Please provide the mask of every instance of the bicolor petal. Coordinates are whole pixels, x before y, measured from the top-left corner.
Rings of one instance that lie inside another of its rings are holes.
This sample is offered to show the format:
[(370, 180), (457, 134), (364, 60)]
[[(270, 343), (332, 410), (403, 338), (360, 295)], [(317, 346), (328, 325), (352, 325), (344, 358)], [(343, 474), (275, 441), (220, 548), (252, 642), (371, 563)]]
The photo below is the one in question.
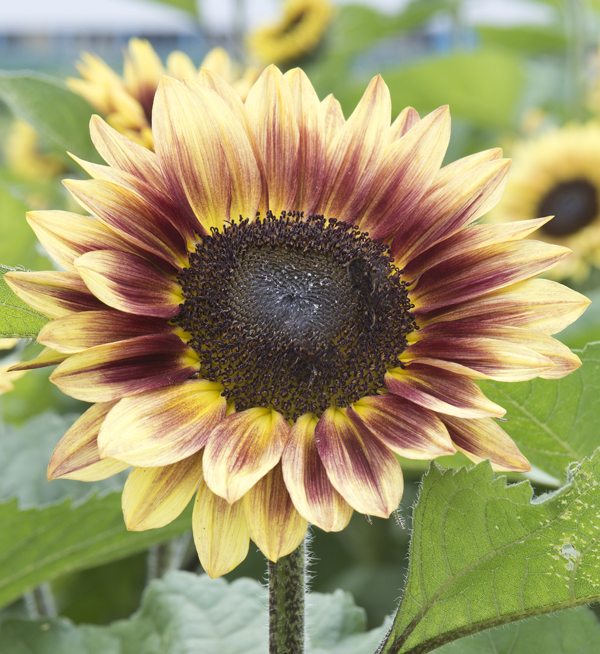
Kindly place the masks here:
[(45, 272), (33, 272), (11, 271), (5, 274), (4, 279), (17, 296), (34, 309), (50, 318), (57, 318), (81, 311), (97, 310), (106, 308), (102, 301), (92, 294), (80, 276), (74, 273), (49, 271)]
[(506, 471), (525, 472), (531, 469), (528, 461), (520, 452), (510, 437), (491, 419), (483, 419), (467, 420), (446, 416), (442, 418), (456, 447), (471, 460), (477, 463), (489, 457), (494, 471)]
[(315, 430), (318, 420), (313, 414), (304, 414), (296, 420), (291, 430), (289, 439), (281, 459), (283, 477), (290, 496), (298, 512), (311, 523), (326, 531), (340, 531), (346, 527), (353, 513), (353, 509), (331, 484), (318, 452), (315, 436)]
[(264, 164), (269, 194), (269, 208), (276, 216), (282, 211), (291, 210), (295, 205), (298, 184), (299, 164), (298, 158), (299, 136), (291, 90), (280, 71), (274, 66), (269, 66), (262, 74), (249, 93), (245, 105), (251, 127), (256, 137)]
[(436, 413), (401, 397), (390, 393), (385, 395), (364, 397), (347, 409), (348, 418), (354, 422), (360, 421), (370, 430), (372, 434), (398, 455), (412, 459), (431, 459), (441, 456), (452, 455), (456, 451), (445, 426)]
[(223, 388), (221, 384), (204, 380), (194, 379), (153, 389), (135, 396), (123, 398), (108, 415), (102, 427), (98, 441), (102, 456), (109, 456), (142, 467), (166, 466), (191, 457), (205, 445), (211, 431), (225, 418), (226, 400), (222, 395)]
[(388, 133), (388, 143), (391, 143), (405, 135), (408, 131), (418, 123), (420, 119), (418, 112), (413, 107), (407, 107), (402, 110), (392, 124)]
[(456, 373), (436, 368), (433, 372), (431, 367), (419, 362), (412, 362), (404, 368), (389, 369), (385, 376), (385, 383), (388, 390), (392, 393), (433, 411), (459, 417), (474, 418), (492, 416), (501, 416), (505, 415), (505, 410), (488, 399), (473, 380)]
[(37, 337), (39, 342), (59, 352), (72, 354), (96, 346), (146, 335), (173, 333), (176, 328), (163, 319), (125, 313), (113, 310), (104, 311), (89, 311), (71, 314), (51, 321), (44, 326)]
[(330, 406), (320, 418), (315, 433), (318, 451), (331, 483), (353, 509), (359, 512), (386, 518), (398, 507), (403, 493), (403, 480), (400, 466), (391, 450), (372, 434), (364, 423), (352, 421), (345, 410)]
[(341, 106), (338, 100), (330, 93), (320, 104), (320, 110), (323, 117), (325, 144), (328, 151), (340, 129), (345, 125), (345, 118)]
[(91, 402), (108, 402), (187, 379), (197, 372), (199, 366), (197, 356), (174, 334), (148, 335), (114, 343), (97, 346), (69, 356), (49, 377), (62, 391), (78, 399)]
[(75, 261), (75, 265), (87, 288), (98, 298), (110, 307), (129, 313), (161, 318), (170, 318), (176, 315), (183, 300), (180, 286), (147, 261), (133, 254), (108, 250), (96, 250), (83, 255)]
[(280, 558), (291, 553), (302, 543), (308, 526), (307, 520), (299, 514), (294, 505), (285, 484), (280, 463), (261, 478), (249, 491), (244, 498), (244, 508), (250, 537), (269, 560), (275, 562)]
[(24, 371), (57, 365), (69, 358), (70, 354), (57, 352), (47, 347), (38, 356), (31, 360), (26, 362), (22, 362), (15, 364), (8, 368), (8, 372), (17, 371)]
[(98, 403), (89, 408), (69, 429), (62, 438), (54, 450), (48, 466), (48, 480), (61, 478), (85, 481), (95, 481), (105, 479), (126, 469), (130, 464), (110, 458), (102, 458), (98, 450), (97, 439), (100, 428), (107, 414), (113, 407), (115, 403)]
[(196, 492), (202, 475), (202, 451), (173, 464), (157, 467), (135, 467), (128, 476), (122, 495), (122, 506), (125, 523), (129, 531), (140, 531), (163, 527), (171, 522), (183, 512)]
[(222, 576), (233, 569), (246, 558), (249, 548), (250, 537), (246, 522), (243, 499), (230, 505), (226, 500), (212, 492), (203, 479), (198, 489), (194, 507), (192, 523), (194, 539), (200, 562), (206, 573), (212, 578)]
[(209, 437), (204, 460), (204, 473), (206, 482), (211, 490), (231, 503), (236, 502), (262, 477), (277, 464), (280, 459), (289, 435), (289, 427), (282, 415), (271, 409), (257, 407), (229, 415), (217, 425)]

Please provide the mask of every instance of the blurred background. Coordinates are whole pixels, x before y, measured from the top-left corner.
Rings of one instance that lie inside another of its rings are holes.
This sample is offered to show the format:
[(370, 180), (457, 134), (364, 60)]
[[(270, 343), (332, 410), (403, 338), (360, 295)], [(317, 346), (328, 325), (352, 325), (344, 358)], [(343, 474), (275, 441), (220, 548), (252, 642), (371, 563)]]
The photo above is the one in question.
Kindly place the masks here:
[[(413, 106), (422, 116), (444, 103), (451, 105), (452, 135), (446, 163), (490, 147), (502, 147), (515, 161), (506, 201), (489, 219), (502, 221), (556, 214), (555, 222), (535, 236), (571, 246), (572, 262), (554, 277), (600, 300), (600, 64), (598, 53), (600, 0), (373, 0), (361, 3), (319, 0), (170, 0), (105, 0), (96, 3), (77, 0), (23, 0), (0, 6), (0, 264), (43, 270), (52, 266), (26, 222), (25, 212), (36, 208), (79, 211), (60, 183), (66, 177), (87, 177), (65, 153), (68, 146), (85, 159), (91, 147), (86, 128), (91, 113), (101, 113), (112, 125), (150, 147), (149, 111), (141, 96), (142, 60), (148, 63), (147, 45), (130, 45), (130, 38), (147, 40), (172, 75), (204, 63), (235, 83), (242, 97), (264, 66), (274, 62), (284, 70), (300, 64), (307, 72), (321, 99), (333, 92), (348, 119), (371, 77), (380, 72), (391, 90), (394, 118), (405, 106)], [(340, 587), (352, 592), (358, 604), (366, 609), (369, 627), (378, 625), (397, 601), (407, 562), (411, 506), (418, 494), (418, 481), (427, 466), (418, 462), (403, 462), (407, 481), (400, 519), (368, 521), (358, 514), (341, 534), (325, 534), (315, 529), (313, 545), (313, 590), (328, 592)], [(154, 575), (159, 548), (60, 578), (51, 585), (57, 612), (77, 622), (104, 623), (135, 612), (148, 576)], [(18, 376), (1, 372), (3, 434), (27, 433), (32, 420), (52, 409), (68, 424), (86, 405), (63, 395), (49, 382), (47, 369)], [(594, 303), (582, 319), (559, 337), (575, 349), (600, 338), (600, 315)], [(34, 343), (3, 343), (1, 366), (32, 357), (41, 349)], [(227, 577), (265, 578), (264, 558), (252, 546), (249, 558)], [(192, 548), (184, 537), (178, 541), (180, 566), (191, 571), (199, 567)], [(61, 432), (40, 445), (35, 465), (44, 479), (43, 467)], [(535, 470), (533, 478), (540, 492), (559, 483)], [(19, 600), (0, 614), (32, 614), (26, 600)], [(0, 480), (0, 500), (10, 496), (10, 485)], [(463, 466), (467, 459), (454, 457), (441, 464)], [(168, 58), (175, 50), (189, 58)]]

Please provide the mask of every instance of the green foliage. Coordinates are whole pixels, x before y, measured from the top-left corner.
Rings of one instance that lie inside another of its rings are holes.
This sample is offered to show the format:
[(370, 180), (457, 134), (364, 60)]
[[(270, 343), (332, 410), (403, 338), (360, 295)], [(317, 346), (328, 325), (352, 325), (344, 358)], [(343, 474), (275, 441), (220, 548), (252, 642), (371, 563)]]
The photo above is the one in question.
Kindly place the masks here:
[(123, 521), (120, 496), (124, 475), (99, 482), (45, 481), (45, 468), (53, 448), (75, 418), (45, 414), (35, 418), (21, 428), (6, 428), (0, 441), (0, 606), (4, 606), (41, 582), (54, 579), (66, 573), (123, 558), (181, 534), (191, 527), (191, 508), (165, 528), (143, 532), (127, 532)]
[[(128, 620), (114, 623), (107, 627), (76, 626), (65, 620), (45, 620), (41, 621), (5, 620), (0, 627), (0, 651), (4, 654), (20, 654), (25, 651), (31, 654), (149, 654), (194, 652), (198, 654), (262, 654), (266, 649), (266, 590), (254, 580), (242, 579), (229, 584), (221, 579), (216, 580), (181, 572), (172, 572), (162, 580), (153, 582), (146, 593), (139, 611)], [(349, 596), (340, 590), (331, 595), (314, 594), (309, 597), (308, 612), (309, 636), (312, 654), (366, 654), (374, 651), (384, 632), (383, 627), (364, 634), (364, 611), (355, 607)]]
[(0, 97), (9, 107), (14, 114), (28, 123), (35, 129), (48, 146), (62, 154), (67, 151), (89, 161), (101, 161), (91, 141), (89, 133), (89, 121), (94, 111), (86, 101), (66, 88), (55, 79), (36, 73), (21, 73), (15, 74), (3, 72), (0, 76)]
[(482, 382), (482, 387), (486, 395), (495, 402), (507, 409), (507, 422), (501, 424), (530, 462), (559, 479), (563, 478), (565, 467), (570, 463), (591, 455), (600, 444), (598, 437), (598, 417), (600, 409), (600, 343), (591, 343), (580, 354), (583, 363), (579, 369), (559, 381), (538, 379), (520, 383)]
[(532, 491), (529, 481), (506, 487), (506, 477), (495, 478), (488, 461), (468, 470), (444, 471), (433, 465), (423, 479), (422, 491), (414, 512), (409, 572), (403, 599), (383, 652), (416, 654), (429, 651), (445, 643), (485, 629), (528, 617), (600, 600), (600, 556), (598, 550), (600, 535), (600, 453), (572, 468), (569, 483), (554, 494), (531, 501)]
[(198, 3), (194, 0), (150, 0), (159, 4), (171, 6), (186, 11), (194, 16), (198, 16)]
[(438, 650), (440, 654), (531, 654), (535, 652), (544, 652), (544, 654), (589, 654), (600, 651), (600, 624), (591, 610), (585, 607), (580, 607), (571, 611), (565, 611), (533, 620), (521, 621), (508, 625), (502, 629), (496, 629), (476, 634), (471, 638), (456, 641)]
[(21, 338), (35, 338), (48, 319), (41, 314), (31, 308), (17, 297), (5, 282), (4, 275), (13, 269), (0, 264), (0, 333), (1, 337)]

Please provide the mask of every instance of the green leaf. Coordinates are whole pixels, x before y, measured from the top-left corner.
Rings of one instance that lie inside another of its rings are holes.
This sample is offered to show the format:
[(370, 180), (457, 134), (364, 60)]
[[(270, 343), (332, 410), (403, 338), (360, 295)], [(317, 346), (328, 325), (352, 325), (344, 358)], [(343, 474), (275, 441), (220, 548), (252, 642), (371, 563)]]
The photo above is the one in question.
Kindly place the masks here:
[(37, 73), (12, 73), (2, 72), (0, 76), (0, 97), (9, 107), (13, 113), (31, 125), (39, 134), (48, 146), (61, 153), (68, 151), (88, 161), (101, 161), (91, 141), (89, 131), (89, 121), (94, 111), (86, 101), (63, 86), (59, 81)]
[(564, 611), (548, 616), (542, 616), (536, 620), (521, 621), (508, 625), (502, 629), (496, 629), (476, 634), (472, 638), (457, 640), (438, 651), (445, 654), (530, 654), (541, 651), (545, 654), (594, 654), (600, 650), (600, 624), (591, 610), (586, 607), (580, 607), (571, 611)]
[(503, 422), (502, 426), (513, 439), (519, 448), (531, 463), (559, 479), (563, 479), (566, 466), (573, 461), (578, 461), (592, 454), (598, 445), (598, 416), (600, 412), (600, 343), (591, 343), (580, 354), (582, 367), (561, 380), (535, 379), (531, 381), (516, 383), (507, 383), (486, 381), (481, 383), (482, 389), (488, 397), (506, 409), (508, 422)]
[(199, 3), (195, 0), (152, 0), (152, 2), (159, 4), (170, 6), (183, 10), (191, 14), (196, 17), (198, 14), (198, 7)]
[(506, 487), (506, 477), (495, 478), (488, 460), (469, 470), (443, 471), (433, 464), (424, 478), (421, 495), (414, 511), (409, 573), (403, 599), (382, 652), (421, 654), (443, 644), (485, 629), (529, 617), (600, 600), (600, 512), (600, 452), (571, 469), (569, 483), (558, 492), (532, 500), (532, 488), (528, 481)]
[(43, 326), (48, 322), (47, 318), (30, 307), (16, 296), (6, 283), (3, 276), (8, 272), (14, 269), (0, 264), (0, 337), (23, 338), (35, 338)]
[(103, 481), (90, 483), (62, 480), (47, 482), (45, 470), (53, 448), (77, 416), (63, 417), (47, 413), (33, 419), (21, 428), (7, 427), (0, 439), (0, 606), (4, 606), (41, 582), (54, 579), (64, 574), (123, 558), (181, 534), (191, 528), (191, 507), (165, 528), (141, 532), (127, 532), (123, 521), (120, 492), (126, 473)]
[[(5, 620), (0, 627), (0, 651), (5, 654), (152, 654), (193, 652), (197, 654), (262, 654), (266, 651), (267, 629), (266, 595), (264, 587), (252, 580), (241, 579), (229, 584), (221, 578), (215, 580), (183, 572), (172, 572), (163, 579), (152, 583), (144, 597), (140, 610), (128, 620), (114, 623), (107, 627), (76, 626), (65, 620), (47, 620), (39, 621)], [(348, 594), (338, 591), (332, 595), (309, 595), (307, 615), (309, 637), (313, 654), (371, 654), (383, 635), (384, 627), (364, 633), (364, 611), (356, 608)]]
[(485, 45), (496, 45), (508, 48), (514, 51), (521, 50), (526, 53), (535, 54), (558, 51), (561, 55), (566, 46), (567, 42), (564, 25), (539, 26), (531, 25), (511, 27), (479, 26), (476, 30)]

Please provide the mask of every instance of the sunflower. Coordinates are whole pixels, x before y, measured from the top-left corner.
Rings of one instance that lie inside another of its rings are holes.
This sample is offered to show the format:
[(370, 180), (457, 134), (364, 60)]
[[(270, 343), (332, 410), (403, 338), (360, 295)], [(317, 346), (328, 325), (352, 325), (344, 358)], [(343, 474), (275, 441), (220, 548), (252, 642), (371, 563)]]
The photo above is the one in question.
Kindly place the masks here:
[(334, 6), (326, 0), (287, 0), (284, 5), (284, 14), (279, 22), (253, 31), (247, 38), (247, 47), (252, 54), (266, 64), (287, 64), (298, 60), (312, 53), (321, 43), (334, 16)]
[(64, 183), (89, 216), (56, 211), (32, 212), (27, 218), (44, 246), (66, 272), (9, 272), (7, 282), (21, 298), (50, 318), (38, 338), (49, 349), (21, 369), (60, 363), (50, 378), (65, 394), (94, 403), (62, 438), (49, 463), (49, 478), (101, 479), (133, 465), (122, 495), (127, 528), (141, 530), (163, 526), (180, 514), (194, 495), (193, 530), (200, 561), (210, 576), (225, 574), (245, 558), (251, 538), (272, 562), (296, 549), (310, 522), (328, 532), (344, 529), (354, 510), (386, 518), (398, 506), (404, 486), (398, 457), (430, 459), (460, 450), (475, 462), (488, 457), (497, 470), (528, 470), (528, 462), (493, 419), (506, 411), (485, 397), (475, 379), (520, 380), (563, 377), (581, 364), (571, 351), (549, 336), (572, 322), (589, 303), (583, 296), (552, 281), (531, 279), (568, 255), (563, 247), (522, 239), (545, 222), (541, 219), (506, 225), (474, 224), (500, 197), (509, 166), (499, 150), (485, 151), (440, 168), (449, 139), (449, 112), (445, 106), (422, 118), (410, 107), (390, 126), (390, 94), (381, 77), (374, 78), (347, 122), (332, 95), (320, 102), (306, 75), (299, 68), (283, 75), (273, 66), (265, 70), (243, 104), (235, 91), (214, 73), (203, 69), (198, 82), (162, 78), (154, 105), (155, 153), (138, 146), (95, 116), (91, 125), (92, 139), (108, 166), (79, 161), (93, 179)]
[[(180, 51), (173, 51), (167, 59), (165, 68), (157, 54), (147, 40), (132, 38), (125, 53), (124, 71), (122, 78), (99, 57), (90, 53), (83, 53), (78, 69), (83, 79), (71, 78), (67, 80), (68, 87), (88, 101), (92, 106), (106, 116), (109, 124), (121, 133), (149, 149), (154, 148), (151, 128), (153, 100), (161, 78), (165, 73), (179, 80), (187, 78), (196, 79), (199, 72), (187, 55)], [(243, 70), (233, 63), (224, 49), (215, 47), (206, 56), (201, 66), (216, 72), (233, 86), (244, 99), (260, 71), (253, 66)]]
[(535, 236), (547, 242), (565, 246), (573, 250), (573, 255), (556, 267), (550, 274), (556, 279), (571, 278), (577, 281), (585, 280), (593, 266), (600, 267), (600, 124), (590, 123), (585, 125), (573, 124), (551, 130), (535, 138), (522, 141), (515, 146), (515, 164), (502, 199), (490, 216), (491, 221), (503, 222), (518, 219), (530, 219), (537, 216), (549, 216), (554, 217), (540, 227)]
[(12, 124), (4, 145), (4, 156), (7, 166), (19, 176), (27, 180), (48, 180), (66, 171), (66, 167), (61, 159), (56, 154), (43, 152), (38, 134), (29, 124), (17, 118)]

